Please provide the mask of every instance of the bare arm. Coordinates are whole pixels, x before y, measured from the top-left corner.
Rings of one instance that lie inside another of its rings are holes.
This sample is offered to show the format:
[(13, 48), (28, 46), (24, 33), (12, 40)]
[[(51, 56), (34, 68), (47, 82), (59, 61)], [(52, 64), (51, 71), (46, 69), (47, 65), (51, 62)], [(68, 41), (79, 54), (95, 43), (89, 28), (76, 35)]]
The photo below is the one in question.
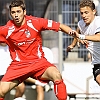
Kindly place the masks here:
[(85, 39), (88, 40), (96, 42), (100, 42), (100, 33), (96, 33), (98, 34), (87, 36), (85, 36)]
[[(76, 47), (77, 42), (79, 42), (78, 38), (74, 38), (74, 40), (73, 40), (71, 45), (74, 47), (75, 45)], [(77, 28), (76, 30), (79, 34), (80, 32), (80, 31), (78, 27)]]
[(73, 30), (68, 26), (63, 24), (60, 24), (59, 30), (65, 33), (70, 35), (69, 32)]
[(77, 33), (79, 32), (74, 32), (76, 33), (72, 32), (74, 33), (73, 36), (78, 38), (82, 40), (87, 40), (95, 42), (100, 42), (100, 32), (96, 33), (98, 34), (92, 35), (81, 35)]
[[(77, 37), (76, 39), (75, 37), (72, 42), (67, 48), (67, 52), (70, 52), (72, 48), (73, 49), (75, 47), (78, 41)], [(80, 31), (78, 27), (76, 30), (79, 34)]]

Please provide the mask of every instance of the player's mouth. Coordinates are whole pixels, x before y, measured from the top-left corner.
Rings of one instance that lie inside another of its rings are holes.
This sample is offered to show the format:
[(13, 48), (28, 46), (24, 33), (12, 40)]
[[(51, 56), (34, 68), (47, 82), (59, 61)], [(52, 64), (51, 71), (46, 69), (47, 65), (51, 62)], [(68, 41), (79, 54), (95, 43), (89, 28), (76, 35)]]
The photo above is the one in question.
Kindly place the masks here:
[(85, 23), (86, 22), (88, 21), (88, 18), (85, 18), (83, 19)]
[(19, 20), (17, 17), (15, 20), (18, 24)]

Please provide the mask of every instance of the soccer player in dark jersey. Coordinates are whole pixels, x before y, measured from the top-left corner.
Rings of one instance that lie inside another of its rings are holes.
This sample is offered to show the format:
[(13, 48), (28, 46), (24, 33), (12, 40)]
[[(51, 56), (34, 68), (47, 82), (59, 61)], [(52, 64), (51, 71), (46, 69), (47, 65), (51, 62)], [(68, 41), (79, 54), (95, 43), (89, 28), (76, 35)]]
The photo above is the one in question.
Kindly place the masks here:
[(66, 100), (67, 98), (66, 86), (63, 81), (61, 74), (57, 68), (56, 67), (56, 66), (47, 61), (48, 60), (44, 57), (44, 53), (42, 49), (42, 44), (41, 31), (46, 30), (61, 31), (66, 32), (64, 33), (69, 34), (72, 29), (66, 25), (60, 23), (55, 21), (42, 18), (38, 18), (33, 16), (27, 16), (26, 13), (25, 3), (21, 0), (13, 0), (10, 4), (9, 6), (10, 14), (12, 18), (12, 20), (9, 20), (5, 26), (1, 26), (0, 29), (0, 42), (6, 42), (9, 47), (9, 49), (12, 61), (0, 83), (0, 100), (4, 100), (5, 94), (19, 84), (29, 77), (31, 77), (43, 82), (53, 81), (54, 85), (54, 90), (55, 94), (58, 99), (59, 100)]

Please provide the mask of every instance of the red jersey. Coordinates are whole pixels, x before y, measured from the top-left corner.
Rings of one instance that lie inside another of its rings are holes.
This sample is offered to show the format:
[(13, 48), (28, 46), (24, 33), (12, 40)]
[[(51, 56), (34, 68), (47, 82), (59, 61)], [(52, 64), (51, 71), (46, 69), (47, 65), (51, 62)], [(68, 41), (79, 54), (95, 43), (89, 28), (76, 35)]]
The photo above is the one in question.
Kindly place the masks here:
[(31, 16), (24, 16), (26, 17), (26, 20), (25, 24), (19, 27), (15, 25), (13, 20), (8, 21), (8, 22), (5, 26), (1, 26), (0, 29), (0, 41), (5, 41), (9, 46), (9, 48), (12, 60), (14, 61), (23, 62), (30, 61), (34, 61), (39, 59), (45, 56), (44, 55), (42, 48), (42, 44), (41, 31), (46, 30), (51, 30), (58, 31), (59, 29), (59, 25), (60, 25), (59, 23), (54, 21), (41, 18), (39, 18)]

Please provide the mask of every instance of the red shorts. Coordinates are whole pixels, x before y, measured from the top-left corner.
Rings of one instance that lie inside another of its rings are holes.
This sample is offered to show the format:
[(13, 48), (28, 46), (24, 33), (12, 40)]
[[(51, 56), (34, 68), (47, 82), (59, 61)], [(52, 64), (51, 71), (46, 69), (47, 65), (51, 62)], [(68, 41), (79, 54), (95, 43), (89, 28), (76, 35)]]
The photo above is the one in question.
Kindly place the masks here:
[(45, 72), (48, 67), (54, 66), (55, 68), (55, 65), (54, 65), (49, 62), (44, 58), (43, 58), (41, 59), (40, 59), (36, 61), (32, 62), (30, 61), (22, 63), (17, 62), (16, 64), (16, 62), (12, 62), (10, 66), (8, 68), (6, 73), (2, 79), (1, 81), (6, 81), (7, 82), (15, 80), (19, 80), (17, 81), (22, 82), (29, 77), (30, 77), (40, 80), (41, 75)]

